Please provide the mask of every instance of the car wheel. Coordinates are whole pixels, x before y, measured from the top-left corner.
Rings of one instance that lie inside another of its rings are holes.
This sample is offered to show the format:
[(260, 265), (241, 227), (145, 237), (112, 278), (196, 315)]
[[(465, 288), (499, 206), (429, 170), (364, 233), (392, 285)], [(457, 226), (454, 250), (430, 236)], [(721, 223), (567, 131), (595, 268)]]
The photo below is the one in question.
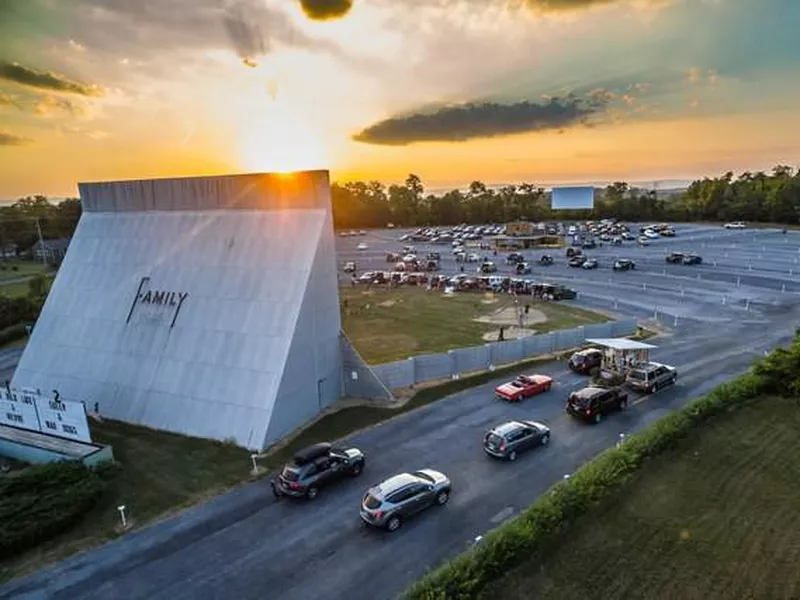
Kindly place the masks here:
[(273, 481), (271, 484), (272, 492), (275, 498), (280, 498), (281, 496), (277, 488), (277, 486)]
[(623, 398), (620, 402), (620, 410), (626, 410), (628, 405), (628, 401), (627, 398)]
[(657, 392), (659, 389), (659, 385), (657, 382), (653, 384), (651, 391), (653, 393)]
[(508, 455), (508, 460), (511, 461), (515, 461), (517, 457), (517, 452), (512, 450)]
[(307, 490), (306, 494), (306, 498), (309, 500), (314, 500), (318, 495), (319, 491), (317, 487), (311, 487)]
[(354, 465), (351, 471), (352, 476), (357, 476), (361, 474), (363, 469), (363, 463), (358, 462)]
[(549, 443), (550, 436), (549, 433), (548, 434), (544, 434), (541, 439), (541, 445), (548, 445)]
[(449, 499), (449, 492), (447, 491), (442, 491), (437, 495), (436, 499), (436, 503), (441, 506), (445, 504), (446, 504)]
[(602, 414), (600, 413), (596, 413), (594, 417), (594, 422), (595, 424), (599, 424), (602, 420)]
[(400, 517), (396, 515), (392, 515), (386, 522), (386, 529), (391, 532), (396, 531), (401, 525), (401, 521)]

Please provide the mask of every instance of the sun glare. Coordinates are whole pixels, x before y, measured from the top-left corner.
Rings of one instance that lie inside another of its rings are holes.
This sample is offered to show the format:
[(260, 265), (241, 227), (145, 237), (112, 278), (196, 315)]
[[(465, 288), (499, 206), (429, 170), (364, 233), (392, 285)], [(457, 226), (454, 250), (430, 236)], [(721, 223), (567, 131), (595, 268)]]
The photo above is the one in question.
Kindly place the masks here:
[(294, 104), (279, 95), (273, 99), (266, 97), (263, 105), (254, 110), (244, 119), (240, 136), (240, 162), (245, 170), (271, 172), (286, 172), (327, 167), (328, 162), (322, 141), (310, 122)]

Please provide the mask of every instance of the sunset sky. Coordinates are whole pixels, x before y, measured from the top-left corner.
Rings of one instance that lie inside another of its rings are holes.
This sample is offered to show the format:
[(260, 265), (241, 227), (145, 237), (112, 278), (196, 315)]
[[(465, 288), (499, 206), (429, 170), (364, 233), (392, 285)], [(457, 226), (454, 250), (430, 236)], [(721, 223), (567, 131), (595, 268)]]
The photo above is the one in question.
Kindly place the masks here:
[(0, 200), (38, 193), (55, 196), (75, 195), (77, 181), (329, 167), (335, 179), (378, 179), (392, 184), (414, 171), (431, 188), (462, 186), (477, 178), (489, 183), (534, 182), (542, 184), (629, 180), (683, 179), (800, 163), (800, 0), (305, 0), (0, 0)]

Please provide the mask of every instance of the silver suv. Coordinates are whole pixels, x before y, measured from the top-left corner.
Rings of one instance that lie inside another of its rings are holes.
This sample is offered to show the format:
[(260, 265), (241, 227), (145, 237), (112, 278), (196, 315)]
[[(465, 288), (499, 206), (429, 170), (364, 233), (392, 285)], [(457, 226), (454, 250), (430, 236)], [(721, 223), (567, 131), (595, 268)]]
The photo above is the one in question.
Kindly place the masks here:
[(653, 393), (666, 386), (675, 383), (677, 379), (677, 370), (671, 366), (655, 362), (636, 363), (628, 374), (626, 381), (627, 385), (632, 388), (645, 393)]
[(403, 473), (392, 477), (368, 490), (362, 499), (360, 516), (366, 524), (387, 529), (389, 531), (396, 531), (405, 519), (433, 505), (443, 505), (447, 503), (451, 492), (451, 482), (444, 474), (430, 469), (424, 469), (411, 473)]

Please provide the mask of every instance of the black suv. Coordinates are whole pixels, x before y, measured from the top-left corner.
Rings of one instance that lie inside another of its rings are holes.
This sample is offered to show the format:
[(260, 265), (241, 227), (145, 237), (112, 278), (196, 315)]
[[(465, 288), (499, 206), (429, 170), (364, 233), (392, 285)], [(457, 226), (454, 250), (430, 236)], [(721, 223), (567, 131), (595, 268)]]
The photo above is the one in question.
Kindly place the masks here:
[(574, 353), (569, 360), (568, 365), (571, 370), (580, 374), (586, 374), (590, 373), (592, 369), (601, 367), (603, 357), (603, 353), (600, 349), (594, 348), (588, 348)]
[(590, 386), (570, 394), (566, 404), (566, 411), (574, 416), (593, 423), (600, 423), (603, 417), (615, 411), (627, 409), (628, 395), (622, 388), (604, 388)]
[(510, 421), (494, 427), (485, 434), (483, 443), (484, 451), (490, 456), (514, 461), (519, 453), (537, 447), (547, 445), (550, 439), (550, 429), (542, 423), (534, 421), (524, 420), (526, 421)]
[(550, 297), (554, 300), (575, 299), (577, 296), (577, 291), (562, 285), (542, 284), (541, 288), (543, 297)]
[(683, 257), (683, 264), (687, 265), (702, 264), (702, 257), (696, 254), (688, 254)]
[(579, 255), (572, 258), (568, 261), (568, 266), (574, 268), (578, 267), (582, 267), (585, 262), (587, 261), (587, 257), (583, 255)]
[(546, 266), (548, 265), (552, 265), (554, 261), (552, 256), (547, 254), (543, 255), (539, 258), (539, 264), (542, 265)]
[(295, 453), (291, 461), (284, 466), (279, 476), (269, 482), (275, 496), (305, 497), (310, 500), (316, 498), (321, 488), (346, 476), (357, 476), (361, 474), (365, 465), (365, 456), (359, 449), (353, 448), (346, 449), (334, 447), (329, 443), (317, 443)]
[(613, 269), (615, 271), (626, 271), (635, 269), (635, 263), (628, 259), (619, 259), (614, 262)]
[(672, 264), (682, 264), (684, 260), (684, 254), (679, 252), (672, 252), (666, 256), (666, 262)]
[(566, 250), (566, 257), (569, 258), (580, 256), (584, 253), (582, 251), (580, 248), (568, 247)]
[(524, 256), (519, 253), (511, 252), (506, 258), (506, 264), (512, 265), (524, 262), (525, 260)]

